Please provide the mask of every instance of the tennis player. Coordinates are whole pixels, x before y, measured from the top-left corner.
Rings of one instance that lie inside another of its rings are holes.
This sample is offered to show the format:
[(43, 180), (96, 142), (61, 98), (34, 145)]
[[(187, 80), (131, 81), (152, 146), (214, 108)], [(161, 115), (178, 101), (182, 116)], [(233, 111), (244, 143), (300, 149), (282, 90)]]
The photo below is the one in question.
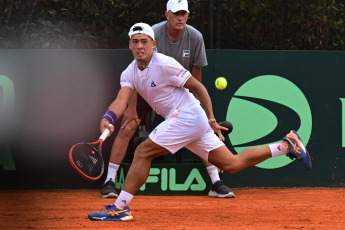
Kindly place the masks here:
[[(309, 171), (312, 166), (310, 156), (297, 133), (293, 130), (283, 138), (281, 142), (267, 146), (251, 147), (236, 155), (232, 154), (222, 141), (224, 138), (221, 132), (224, 127), (219, 126), (214, 117), (211, 100), (205, 87), (197, 80), (178, 62), (172, 58), (154, 51), (156, 42), (153, 30), (147, 23), (136, 23), (129, 30), (129, 47), (135, 59), (121, 75), (121, 88), (116, 98), (111, 104), (100, 123), (101, 132), (108, 127), (112, 133), (114, 129), (110, 124), (114, 123), (125, 111), (132, 95), (135, 91), (139, 93), (157, 113), (166, 119), (152, 131), (147, 139), (138, 146), (135, 152), (133, 161), (126, 178), (123, 189), (114, 204), (106, 205), (103, 211), (91, 213), (87, 216), (92, 220), (113, 221), (133, 220), (133, 216), (128, 206), (136, 193), (146, 181), (148, 177), (152, 160), (157, 157), (171, 153), (173, 154), (180, 149), (185, 147), (205, 160), (230, 174), (236, 173), (242, 170), (255, 165), (271, 157), (283, 155), (299, 159)], [(194, 92), (195, 96), (188, 91)]]
[[(155, 33), (156, 45), (158, 52), (174, 58), (199, 81), (202, 82), (202, 73), (201, 68), (208, 65), (207, 60), (205, 47), (203, 37), (201, 33), (193, 27), (187, 24), (189, 13), (188, 4), (187, 0), (170, 0), (167, 2), (165, 15), (167, 20), (151, 26)], [(124, 158), (129, 143), (139, 125), (145, 125), (148, 112), (152, 110), (145, 100), (138, 94), (137, 101), (137, 105), (130, 103), (122, 118), (122, 126), (115, 139), (112, 148), (107, 173), (107, 177), (102, 185), (101, 194), (103, 198), (113, 198), (118, 196), (115, 187), (115, 178), (118, 170)], [(203, 160), (212, 183), (208, 196), (219, 198), (232, 198), (236, 196), (223, 182), (220, 178), (217, 167), (204, 160)], [(159, 116), (156, 116), (157, 122), (163, 119)], [(135, 96), (131, 98), (135, 101)]]

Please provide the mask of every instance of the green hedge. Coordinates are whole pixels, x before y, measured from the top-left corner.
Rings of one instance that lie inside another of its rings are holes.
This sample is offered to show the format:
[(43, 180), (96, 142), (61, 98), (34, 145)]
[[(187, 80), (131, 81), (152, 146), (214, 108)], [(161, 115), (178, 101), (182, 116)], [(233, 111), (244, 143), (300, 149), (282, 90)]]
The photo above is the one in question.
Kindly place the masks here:
[[(311, 3), (301, 0), (254, 0), (250, 1), (240, 0), (189, 0), (190, 16), (188, 23), (200, 30), (204, 34), (206, 48), (239, 49), (311, 49), (344, 50), (345, 46), (345, 31), (344, 26), (345, 15), (344, 6), (341, 2), (332, 0), (316, 0)], [(8, 0), (0, 2), (0, 49), (6, 49), (51, 48), (55, 49), (64, 48), (85, 48), (89, 49), (128, 48), (128, 30), (133, 23), (142, 21), (151, 24), (165, 20), (164, 12), (167, 0), (53, 0), (49, 1), (37, 0)]]

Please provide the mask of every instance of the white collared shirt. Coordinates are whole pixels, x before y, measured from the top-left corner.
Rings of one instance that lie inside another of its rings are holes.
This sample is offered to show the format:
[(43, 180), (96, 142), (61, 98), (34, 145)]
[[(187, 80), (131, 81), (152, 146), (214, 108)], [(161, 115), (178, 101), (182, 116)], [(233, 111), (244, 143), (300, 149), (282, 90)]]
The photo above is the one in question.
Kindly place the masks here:
[(179, 111), (194, 105), (200, 105), (199, 101), (189, 91), (189, 90), (183, 87), (185, 83), (191, 76), (190, 72), (186, 69), (174, 59), (161, 53), (153, 52), (153, 55), (148, 67), (141, 71), (137, 66), (137, 61), (135, 60), (121, 73), (121, 87), (127, 86), (137, 91), (148, 103), (156, 112), (166, 118), (176, 110)]

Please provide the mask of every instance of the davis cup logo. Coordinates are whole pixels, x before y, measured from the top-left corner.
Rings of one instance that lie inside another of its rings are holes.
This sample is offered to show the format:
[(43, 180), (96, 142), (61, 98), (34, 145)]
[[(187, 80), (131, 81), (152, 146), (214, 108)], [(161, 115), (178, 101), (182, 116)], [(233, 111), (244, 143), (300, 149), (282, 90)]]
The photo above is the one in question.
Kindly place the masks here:
[[(296, 130), (306, 146), (310, 138), (312, 127), (312, 117), (310, 108), (307, 100), (299, 88), (291, 82), (281, 77), (272, 75), (264, 75), (249, 80), (238, 89), (230, 101), (227, 112), (226, 119), (234, 124), (234, 130), (228, 135), (234, 150), (238, 153), (251, 146), (265, 145), (280, 142), (285, 135), (292, 129)], [(267, 160), (255, 166), (262, 168), (269, 169), (280, 168), (292, 162), (291, 159), (285, 156), (279, 156)]]

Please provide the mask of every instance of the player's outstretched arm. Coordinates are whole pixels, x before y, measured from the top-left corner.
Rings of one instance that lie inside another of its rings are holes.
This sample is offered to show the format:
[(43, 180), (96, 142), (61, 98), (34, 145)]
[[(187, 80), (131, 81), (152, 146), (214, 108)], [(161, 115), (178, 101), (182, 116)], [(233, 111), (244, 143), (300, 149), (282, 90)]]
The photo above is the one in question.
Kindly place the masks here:
[(207, 115), (208, 119), (214, 119), (212, 104), (210, 97), (207, 90), (202, 83), (201, 83), (192, 76), (187, 80), (187, 81), (184, 86), (186, 88), (192, 91), (198, 99), (200, 102)]
[(139, 127), (140, 123), (140, 119), (138, 118), (137, 109), (137, 91), (135, 90), (133, 90), (133, 92), (130, 98), (128, 106), (123, 115), (122, 121), (121, 124), (121, 128), (123, 128), (133, 120), (134, 120)]
[[(126, 86), (121, 88), (116, 98), (110, 105), (108, 108), (108, 111), (112, 111), (111, 112), (116, 114), (118, 120), (124, 113), (128, 105), (129, 101), (130, 98), (133, 92), (133, 89), (129, 87)], [(107, 127), (110, 131), (110, 135), (114, 130), (114, 127), (109, 125), (112, 123), (106, 118), (104, 118), (101, 120), (100, 129), (103, 134), (103, 132)], [(112, 122), (115, 123), (116, 121)]]

